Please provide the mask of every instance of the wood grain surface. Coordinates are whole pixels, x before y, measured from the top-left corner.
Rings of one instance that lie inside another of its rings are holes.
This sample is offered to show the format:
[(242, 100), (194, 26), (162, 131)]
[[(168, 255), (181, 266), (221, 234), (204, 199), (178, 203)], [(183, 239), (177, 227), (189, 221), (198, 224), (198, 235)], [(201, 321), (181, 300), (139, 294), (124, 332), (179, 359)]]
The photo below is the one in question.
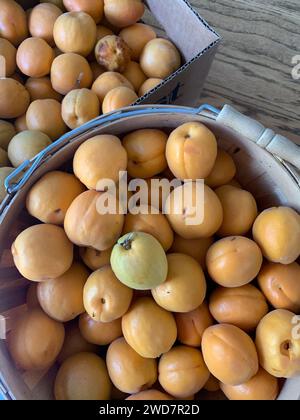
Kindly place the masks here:
[(292, 58), (296, 55), (300, 55), (300, 0), (190, 0), (191, 5), (213, 26), (223, 39), (204, 90), (204, 101), (219, 107), (226, 103), (232, 104), (245, 113), (260, 121), (267, 126), (292, 139), (300, 144), (300, 80), (292, 79)]

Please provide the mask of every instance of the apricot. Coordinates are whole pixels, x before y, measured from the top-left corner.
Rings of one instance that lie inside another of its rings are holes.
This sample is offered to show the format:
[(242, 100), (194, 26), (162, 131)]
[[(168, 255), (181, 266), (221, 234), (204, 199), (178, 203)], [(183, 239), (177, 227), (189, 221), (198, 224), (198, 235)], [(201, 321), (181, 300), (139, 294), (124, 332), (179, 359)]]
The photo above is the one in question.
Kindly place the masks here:
[(236, 235), (244, 235), (248, 233), (252, 227), (254, 222), (257, 217), (258, 213), (257, 205), (255, 199), (251, 193), (245, 190), (226, 185), (220, 187), (215, 191), (222, 204), (224, 217), (222, 225), (217, 234), (222, 237)]
[[(215, 192), (205, 185), (190, 182), (184, 184), (173, 191), (168, 198), (165, 205), (165, 209), (167, 217), (174, 231), (180, 236), (185, 239), (192, 239), (211, 238), (219, 229), (223, 220), (223, 210), (220, 201)], [(204, 189), (202, 195), (202, 188)]]
[(172, 400), (174, 399), (170, 396), (162, 392), (157, 390), (152, 389), (150, 390), (142, 391), (142, 392), (132, 395), (126, 398), (126, 400), (134, 400), (151, 401), (168, 400)]
[(4, 57), (5, 63), (5, 75), (6, 77), (10, 77), (15, 73), (16, 69), (16, 55), (17, 51), (13, 44), (7, 40), (3, 38), (0, 38), (0, 57)]
[(65, 172), (57, 171), (51, 171), (44, 175), (30, 190), (27, 196), (26, 203), (27, 211), (34, 217), (44, 223), (49, 223), (59, 225), (63, 225), (66, 212), (73, 201), (80, 194), (85, 191), (84, 187), (74, 175)]
[(61, 9), (63, 11), (65, 10), (63, 2), (63, 0), (40, 0), (40, 3), (50, 3), (55, 5)]
[(101, 104), (103, 103), (104, 99), (109, 92), (117, 87), (123, 86), (128, 88), (134, 90), (134, 88), (130, 82), (121, 74), (117, 72), (105, 72), (96, 79), (92, 86), (92, 90), (96, 93)]
[(174, 314), (176, 323), (177, 324), (178, 338), (179, 342), (185, 345), (193, 347), (201, 347), (202, 338), (203, 334), (206, 329), (214, 324), (214, 321), (209, 311), (207, 303), (203, 302), (199, 307), (194, 310), (190, 312), (184, 313), (178, 313)]
[(10, 119), (12, 118), (16, 118), (22, 115), (26, 112), (28, 107), (30, 103), (30, 97), (29, 93), (25, 87), (19, 82), (11, 78), (0, 78), (0, 118)]
[(205, 364), (201, 353), (199, 350), (185, 346), (177, 346), (172, 349), (161, 357), (159, 364), (159, 381), (166, 392), (179, 399), (185, 398), (195, 394), (203, 388), (209, 378), (210, 374)]
[(74, 89), (87, 88), (91, 86), (93, 80), (93, 76), (91, 68), (87, 60), (83, 57), (77, 54), (71, 53), (66, 54), (62, 54), (56, 57), (53, 62), (51, 69), (51, 82), (54, 90), (63, 95), (65, 95)]
[(122, 329), (124, 337), (127, 342), (137, 353), (146, 358), (156, 358), (169, 351), (175, 343), (177, 336), (177, 327), (173, 315), (156, 304), (153, 299), (146, 297), (142, 298), (138, 298), (132, 305), (127, 313), (122, 317)]
[(14, 168), (8, 167), (0, 167), (0, 203), (3, 201), (6, 196), (6, 190), (4, 184), (5, 180), (14, 170)]
[(132, 25), (125, 28), (120, 31), (119, 36), (124, 40), (131, 50), (131, 56), (133, 61), (139, 61), (141, 55), (144, 48), (149, 41), (156, 38), (156, 34), (154, 30), (151, 26), (141, 23), (136, 23)]
[(90, 67), (92, 71), (93, 77), (93, 81), (94, 81), (101, 75), (106, 72), (105, 68), (101, 66), (95, 61), (94, 61), (90, 63)]
[(119, 180), (119, 171), (125, 171), (127, 166), (127, 154), (118, 137), (110, 135), (100, 135), (91, 138), (84, 142), (77, 150), (74, 156), (73, 163), (73, 168), (75, 174), (88, 189), (97, 189), (97, 184), (103, 179), (108, 179), (113, 180), (116, 184)]
[(225, 185), (231, 182), (235, 176), (237, 169), (234, 161), (232, 157), (225, 151), (221, 149), (218, 149), (217, 157), (215, 163), (214, 167), (209, 175), (205, 180), (206, 184), (212, 188), (217, 188), (221, 186)]
[(39, 282), (58, 277), (64, 274), (71, 266), (73, 258), (73, 247), (62, 228), (54, 225), (44, 224), (40, 224), (28, 228), (19, 234), (12, 246), (11, 250), (14, 260), (15, 265), (21, 274), (26, 278), (30, 280)]
[(17, 51), (17, 57), (16, 55), (17, 64), (22, 73), (30, 77), (42, 77), (48, 75), (50, 72), (52, 63), (55, 57), (53, 49), (47, 44), (47, 42), (40, 38), (28, 38), (21, 43)]
[(37, 289), (38, 283), (34, 283), (32, 281), (27, 290), (26, 297), (26, 304), (29, 309), (40, 308), (40, 306), (37, 295)]
[(290, 378), (295, 377), (300, 374), (300, 339), (298, 330), (299, 322), (295, 314), (287, 310), (279, 309), (266, 315), (260, 322), (256, 331), (256, 345), (258, 352), (261, 366), (270, 374), (278, 378)]
[(138, 290), (148, 290), (161, 284), (167, 279), (168, 265), (167, 258), (163, 248), (159, 241), (150, 234), (142, 232), (132, 232), (120, 238), (114, 247), (111, 256), (111, 266), (116, 276), (122, 283), (131, 288)]
[(131, 58), (131, 54), (130, 49), (123, 39), (115, 35), (107, 35), (99, 40), (96, 45), (95, 50), (95, 56), (98, 63), (103, 66), (106, 70), (110, 71), (123, 72), (126, 68), (129, 63)]
[(93, 191), (86, 191), (75, 198), (71, 205), (67, 210), (64, 223), (65, 232), (71, 241), (78, 246), (91, 247), (97, 250), (102, 251), (109, 249), (115, 244), (122, 231), (124, 220), (124, 216), (121, 214), (100, 214), (97, 209), (98, 203), (104, 193)]
[(60, 15), (62, 15), (62, 10), (54, 4), (48, 3), (41, 3), (34, 7), (31, 12), (28, 19), (29, 31), (32, 37), (37, 37), (43, 39), (51, 46), (55, 46), (53, 35), (54, 26), (55, 22)]
[(62, 96), (57, 92), (53, 89), (50, 78), (48, 77), (42, 77), (38, 78), (28, 78), (25, 84), (25, 86), (28, 91), (30, 95), (31, 101), (33, 101), (41, 99), (53, 99), (57, 101), (61, 102), (62, 98)]
[(202, 304), (205, 298), (207, 289), (205, 277), (203, 271), (198, 262), (191, 257), (183, 254), (167, 254), (168, 266), (168, 273), (166, 281), (158, 286), (152, 289), (152, 295), (158, 305), (171, 312), (175, 312), (186, 313), (194, 310)]
[(118, 338), (122, 336), (121, 318), (120, 318), (110, 322), (103, 322), (99, 321), (97, 322), (90, 317), (86, 312), (80, 316), (79, 321), (79, 326), (82, 336), (89, 342), (100, 346), (104, 346), (108, 345)]
[(175, 235), (173, 244), (171, 248), (170, 252), (175, 253), (179, 253), (188, 255), (192, 257), (199, 262), (203, 270), (207, 269), (206, 268), (206, 257), (208, 250), (214, 241), (213, 237), (208, 238), (196, 239), (192, 239), (188, 240), (183, 238), (178, 235)]
[(220, 382), (212, 375), (211, 374), (207, 382), (204, 387), (205, 390), (209, 392), (216, 392), (220, 390)]
[(14, 125), (12, 123), (2, 120), (0, 120), (0, 146), (2, 149), (7, 151), (9, 143), (14, 136), (15, 136), (16, 132)]
[(165, 79), (181, 67), (181, 58), (180, 54), (178, 50), (173, 43), (166, 39), (160, 38), (156, 38), (148, 42), (145, 46), (140, 57), (140, 64), (143, 71), (148, 78), (154, 78)]
[(53, 35), (56, 46), (64, 53), (74, 53), (79, 54), (85, 57), (93, 50), (96, 40), (96, 25), (94, 19), (86, 13), (82, 12), (67, 12), (58, 17), (54, 24)]
[(97, 401), (102, 400), (107, 400), (110, 398), (111, 388), (111, 384), (105, 363), (102, 358), (92, 353), (84, 352), (73, 355), (67, 359), (61, 366), (55, 379), (54, 392), (56, 400), (93, 400)]
[(133, 291), (120, 282), (114, 274), (110, 266), (105, 266), (90, 275), (84, 287), (83, 296), (84, 307), (86, 311), (95, 322), (111, 322), (122, 317), (127, 311), (131, 303), (133, 295)]
[(1, 148), (0, 149), (0, 167), (6, 167), (10, 165), (10, 162), (8, 158), (8, 154), (7, 151), (6, 151)]
[(239, 385), (248, 381), (258, 373), (259, 368), (257, 352), (254, 344), (251, 338), (242, 330), (234, 326), (227, 324), (211, 326), (204, 332), (202, 340), (202, 348), (204, 360), (209, 370), (218, 380), (227, 385)]
[(16, 132), (16, 133), (20, 133), (24, 131), (27, 131), (28, 129), (26, 121), (26, 114), (24, 114), (16, 119), (15, 118), (14, 124)]
[(262, 250), (264, 256), (271, 262), (284, 264), (290, 264), (297, 260), (300, 254), (300, 217), (298, 213), (292, 209), (287, 207), (279, 207), (277, 208), (271, 208), (261, 213), (256, 220), (253, 227), (253, 233), (254, 239), (258, 244)]
[(150, 207), (142, 205), (140, 207), (142, 214), (134, 214), (128, 213), (125, 218), (125, 222), (123, 230), (124, 235), (131, 232), (142, 232), (150, 234), (158, 240), (166, 252), (169, 250), (173, 242), (174, 235), (172, 230), (165, 216), (162, 213), (154, 214), (154, 209)]
[(165, 155), (167, 141), (168, 139), (167, 135), (163, 131), (155, 129), (142, 129), (132, 132), (124, 137), (123, 143), (128, 155), (128, 172), (131, 177), (136, 178), (144, 178), (142, 179), (150, 178), (164, 171), (167, 167), (167, 163)]
[(128, 106), (132, 104), (137, 101), (138, 97), (134, 91), (126, 87), (118, 87), (109, 92), (105, 97), (102, 106), (102, 110), (103, 114), (105, 114)]
[(99, 116), (100, 112), (100, 106), (98, 98), (96, 94), (92, 91), (88, 89), (78, 89), (70, 92), (66, 95), (62, 102), (62, 117), (67, 126), (71, 129), (74, 129), (78, 127)]
[(133, 349), (128, 345), (124, 338), (119, 338), (109, 345), (106, 357), (106, 361), (109, 375), (115, 387), (123, 392), (133, 394), (150, 388), (157, 381), (157, 363), (155, 359), (145, 358), (141, 356)]
[(8, 149), (8, 155), (10, 160), (14, 167), (18, 167), (24, 162), (31, 159), (48, 146), (52, 143), (50, 138), (45, 134), (41, 132), (37, 131), (30, 130), (26, 130), (15, 135), (9, 144)]
[(247, 284), (256, 278), (261, 268), (263, 261), (262, 252), (255, 242), (245, 237), (235, 237), (224, 238), (212, 245), (207, 254), (207, 265), (208, 271), (212, 279), (221, 286), (228, 287), (239, 287)]
[(102, 0), (63, 0), (63, 3), (66, 9), (67, 10), (71, 12), (84, 12), (88, 14), (94, 19), (96, 23), (100, 22), (103, 16), (104, 8), (104, 1)]
[(110, 265), (110, 258), (112, 250), (112, 248), (109, 249), (105, 251), (98, 251), (92, 248), (86, 248), (82, 247), (84, 248), (80, 248), (80, 254), (81, 258), (85, 264), (86, 265), (93, 271), (95, 271), (101, 268), (106, 265)]
[(262, 318), (268, 313), (268, 306), (265, 298), (261, 292), (258, 289), (251, 285), (247, 285), (235, 288), (227, 288), (219, 287), (210, 295), (209, 308), (210, 312), (215, 319), (220, 323), (225, 323), (234, 325), (247, 332), (254, 330), (257, 326)]
[(67, 322), (72, 320), (85, 311), (83, 303), (83, 289), (89, 275), (89, 271), (85, 267), (85, 266), (79, 263), (74, 263), (68, 271), (61, 276), (56, 278), (50, 279), (42, 283), (39, 283), (37, 291), (39, 303), (44, 311), (52, 318), (61, 322)]
[(105, 37), (106, 36), (110, 35), (114, 35), (113, 31), (109, 28), (103, 25), (97, 25), (97, 29), (96, 38), (97, 42), (101, 39)]
[(33, 371), (47, 369), (54, 363), (63, 345), (65, 333), (63, 324), (52, 319), (40, 309), (33, 309), (23, 313), (10, 333), (9, 346), (10, 353), (18, 369), (29, 370)]
[(217, 154), (217, 143), (215, 135), (207, 127), (200, 123), (194, 122), (184, 124), (173, 131), (169, 137), (166, 149), (166, 155), (169, 167), (176, 178), (183, 180), (194, 180), (206, 178), (212, 170), (216, 160)]
[(144, 96), (145, 95), (153, 89), (154, 89), (160, 84), (163, 82), (163, 79), (155, 78), (150, 78), (146, 80), (141, 86), (138, 93), (140, 97)]
[(285, 309), (295, 313), (300, 313), (300, 267), (297, 262), (287, 265), (265, 262), (259, 274), (258, 279), (259, 286), (266, 297), (273, 307), (277, 309)]
[(0, 0), (0, 37), (4, 38), (11, 42), (14, 46), (18, 46), (28, 35), (28, 30), (26, 14), (22, 7), (19, 4), (12, 0)]
[(145, 8), (143, 2), (140, 0), (104, 0), (104, 11), (106, 19), (113, 25), (122, 28), (129, 26), (135, 23), (143, 16)]
[(131, 82), (134, 87), (135, 91), (138, 92), (141, 86), (145, 81), (147, 79), (140, 66), (138, 62), (130, 61), (125, 70), (122, 74)]
[(247, 400), (256, 401), (260, 400), (264, 401), (271, 400), (269, 401), (276, 400), (279, 392), (279, 384), (277, 379), (269, 374), (264, 370), (260, 369), (258, 373), (251, 379), (247, 382), (241, 385), (233, 386), (221, 384), (221, 389), (226, 396), (230, 400)]
[(69, 323), (65, 327), (65, 338), (63, 346), (58, 356), (57, 361), (61, 364), (70, 357), (74, 355), (82, 352), (86, 352), (97, 353), (98, 347), (95, 345), (87, 342), (83, 337), (79, 329), (77, 320)]

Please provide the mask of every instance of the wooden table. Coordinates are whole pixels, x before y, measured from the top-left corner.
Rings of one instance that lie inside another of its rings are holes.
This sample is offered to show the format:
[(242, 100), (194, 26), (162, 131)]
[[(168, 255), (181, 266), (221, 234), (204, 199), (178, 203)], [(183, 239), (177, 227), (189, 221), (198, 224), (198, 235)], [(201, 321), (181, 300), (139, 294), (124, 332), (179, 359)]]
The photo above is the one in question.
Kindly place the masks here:
[(213, 26), (223, 39), (204, 90), (204, 101), (220, 107), (225, 103), (234, 104), (239, 109), (270, 127), (294, 140), (300, 144), (300, 79), (294, 81), (291, 70), (296, 66), (292, 64), (293, 57), (300, 54), (300, 0), (191, 0), (191, 5)]

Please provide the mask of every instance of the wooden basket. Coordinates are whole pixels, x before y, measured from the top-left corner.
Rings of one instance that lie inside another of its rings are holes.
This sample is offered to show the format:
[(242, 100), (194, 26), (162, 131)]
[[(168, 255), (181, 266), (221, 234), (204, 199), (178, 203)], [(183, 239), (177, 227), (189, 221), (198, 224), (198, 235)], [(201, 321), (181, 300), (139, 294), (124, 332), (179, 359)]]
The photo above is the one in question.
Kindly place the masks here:
[[(25, 197), (30, 187), (46, 172), (63, 167), (71, 161), (75, 151), (84, 140), (96, 134), (112, 134), (121, 135), (140, 128), (160, 128), (169, 131), (183, 123), (193, 121), (203, 122), (217, 135), (220, 147), (226, 150), (233, 156), (238, 168), (238, 179), (244, 187), (254, 194), (261, 209), (276, 205), (288, 205), (300, 212), (300, 177), (295, 167), (274, 156), (263, 148), (277, 147), (278, 155), (282, 155), (276, 136), (256, 122), (239, 114), (233, 108), (225, 107), (221, 112), (205, 105), (199, 110), (188, 108), (156, 106), (141, 106), (125, 109), (99, 118), (64, 136), (31, 162), (23, 165), (24, 177), (15, 183), (16, 174), (9, 178), (7, 185), (11, 193), (0, 209), (0, 313), (8, 317), (6, 322), (7, 332), (11, 329), (15, 316), (25, 310), (25, 297), (28, 281), (24, 280), (14, 267), (10, 251), (10, 247), (17, 234), (32, 223), (24, 209)], [(0, 340), (0, 388), (8, 399), (53, 399), (52, 391), (54, 376), (56, 371), (55, 367), (47, 372), (30, 373), (17, 371), (7, 350), (5, 340)], [(295, 400), (300, 399), (300, 377), (285, 382), (279, 398)], [(299, 149), (287, 140), (279, 136), (280, 143), (284, 145), (284, 157), (297, 165), (295, 154), (299, 156)], [(263, 141), (267, 137), (269, 141)]]

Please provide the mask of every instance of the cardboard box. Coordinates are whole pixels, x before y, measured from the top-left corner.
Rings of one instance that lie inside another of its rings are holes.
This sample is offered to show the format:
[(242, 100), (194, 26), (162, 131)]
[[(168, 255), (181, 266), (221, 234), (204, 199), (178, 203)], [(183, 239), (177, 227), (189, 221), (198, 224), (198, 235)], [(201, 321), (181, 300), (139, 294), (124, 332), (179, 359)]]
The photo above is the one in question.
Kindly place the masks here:
[[(165, 36), (169, 38), (178, 48), (182, 55), (184, 63), (180, 69), (168, 78), (156, 88), (143, 97), (138, 100), (135, 104), (155, 104), (153, 103), (193, 106), (199, 105), (201, 101), (200, 98), (204, 83), (208, 74), (220, 40), (219, 36), (192, 7), (187, 0), (146, 0), (145, 3), (153, 16), (163, 30)], [(19, 0), (18, 2), (27, 9), (39, 3), (37, 0)], [(147, 14), (143, 21), (150, 24), (153, 23), (152, 19), (147, 19)]]

